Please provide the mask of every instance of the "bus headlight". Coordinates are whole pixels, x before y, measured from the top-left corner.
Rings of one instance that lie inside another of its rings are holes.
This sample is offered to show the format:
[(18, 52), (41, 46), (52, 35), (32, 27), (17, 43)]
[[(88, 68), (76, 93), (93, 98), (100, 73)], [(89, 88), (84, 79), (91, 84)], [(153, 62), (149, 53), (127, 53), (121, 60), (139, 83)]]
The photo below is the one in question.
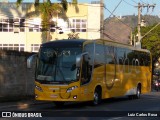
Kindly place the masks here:
[(79, 87), (77, 86), (73, 86), (67, 89), (67, 93), (68, 93), (77, 88)]
[(39, 86), (35, 85), (35, 87), (38, 91), (43, 92), (42, 88)]

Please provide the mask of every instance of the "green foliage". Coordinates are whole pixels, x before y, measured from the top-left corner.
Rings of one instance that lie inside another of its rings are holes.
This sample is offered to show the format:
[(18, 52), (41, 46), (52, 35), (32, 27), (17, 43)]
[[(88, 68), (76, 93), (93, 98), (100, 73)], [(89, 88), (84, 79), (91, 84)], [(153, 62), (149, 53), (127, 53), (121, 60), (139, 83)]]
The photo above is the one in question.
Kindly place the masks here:
[(65, 11), (68, 9), (68, 4), (66, 0), (62, 0), (62, 5)]
[[(67, 0), (62, 0), (61, 3), (62, 4), (54, 3), (52, 4), (50, 0), (43, 0), (42, 4), (41, 2), (40, 4), (40, 0), (35, 0), (34, 4), (35, 8), (36, 11), (41, 13), (42, 20), (42, 24), (43, 30), (47, 30), (45, 31), (49, 30), (50, 24), (49, 24), (53, 15), (55, 15), (60, 11), (67, 11), (68, 7), (68, 5)], [(23, 1), (24, 0), (17, 0), (17, 4), (18, 8), (19, 6)], [(75, 0), (74, 1), (75, 3)]]
[[(53, 24), (51, 20), (51, 19), (53, 16), (54, 15), (55, 15), (62, 11), (67, 11), (68, 7), (68, 3), (67, 0), (61, 0), (61, 4), (57, 3), (51, 3), (51, 0), (43, 0), (42, 4), (41, 2), (40, 4), (40, 0), (35, 0), (34, 5), (35, 6), (35, 10), (36, 12), (40, 12), (41, 13), (42, 23), (42, 30), (43, 30), (46, 37), (46, 40), (49, 40), (50, 39), (50, 35), (46, 32), (44, 31), (46, 31), (50, 32), (50, 28), (49, 30), (51, 24)], [(24, 1), (22, 0), (17, 0), (17, 7), (21, 6), (19, 5)], [(73, 5), (74, 4), (77, 4), (77, 0), (72, 0)]]
[(17, 6), (18, 7), (19, 7), (23, 0), (17, 0), (16, 4)]
[[(153, 59), (157, 59), (160, 55), (160, 25), (158, 26), (154, 29), (142, 39), (142, 48), (144, 48), (150, 50), (153, 56)], [(146, 34), (149, 30), (153, 28), (155, 25), (151, 26), (141, 28), (141, 32), (142, 36)]]

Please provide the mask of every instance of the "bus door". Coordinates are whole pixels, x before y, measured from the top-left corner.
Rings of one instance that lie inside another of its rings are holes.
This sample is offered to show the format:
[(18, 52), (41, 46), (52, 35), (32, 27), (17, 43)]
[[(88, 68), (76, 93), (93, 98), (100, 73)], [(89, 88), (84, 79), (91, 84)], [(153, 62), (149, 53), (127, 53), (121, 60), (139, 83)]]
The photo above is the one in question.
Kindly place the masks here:
[(89, 44), (85, 45), (84, 50), (84, 52), (88, 52), (88, 54), (83, 56), (82, 60), (81, 71), (81, 79), (80, 83), (81, 87), (80, 89), (81, 99), (83, 101), (91, 100), (93, 96), (92, 95), (92, 90), (90, 82), (91, 82), (92, 72), (93, 68), (92, 70), (93, 64), (93, 54), (94, 56), (93, 50), (93, 46), (94, 46), (92, 42), (91, 44)]
[(116, 48), (113, 46), (108, 46), (108, 44), (105, 48), (105, 64), (106, 62), (105, 71), (106, 79), (105, 83), (107, 90), (108, 96), (110, 97), (119, 96), (121, 93), (120, 94), (121, 90), (121, 83), (119, 79), (117, 78), (116, 77)]
[(92, 94), (92, 89), (91, 84), (89, 84), (91, 79), (92, 67), (89, 63), (88, 59), (87, 61), (86, 58), (87, 56), (88, 58), (88, 55), (84, 55), (86, 56), (83, 56), (82, 62), (81, 73), (81, 81), (80, 82), (81, 88), (80, 92), (81, 96), (81, 100), (84, 101), (91, 100), (92, 96), (92, 95), (91, 92)]

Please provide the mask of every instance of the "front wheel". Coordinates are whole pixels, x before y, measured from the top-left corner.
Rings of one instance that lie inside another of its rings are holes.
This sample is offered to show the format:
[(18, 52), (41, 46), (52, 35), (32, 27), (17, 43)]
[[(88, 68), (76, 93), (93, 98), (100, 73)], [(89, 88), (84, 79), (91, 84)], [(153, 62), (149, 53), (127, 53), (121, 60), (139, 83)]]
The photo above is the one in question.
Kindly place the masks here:
[(159, 90), (158, 86), (155, 86), (155, 90), (158, 91)]
[(98, 89), (95, 89), (94, 96), (93, 95), (94, 98), (92, 104), (95, 106), (99, 104), (100, 104), (101, 100), (101, 91), (98, 91)]
[(141, 91), (141, 87), (139, 86), (138, 85), (137, 90), (135, 97), (136, 99), (140, 99)]
[(158, 86), (156, 90), (159, 91), (159, 90)]

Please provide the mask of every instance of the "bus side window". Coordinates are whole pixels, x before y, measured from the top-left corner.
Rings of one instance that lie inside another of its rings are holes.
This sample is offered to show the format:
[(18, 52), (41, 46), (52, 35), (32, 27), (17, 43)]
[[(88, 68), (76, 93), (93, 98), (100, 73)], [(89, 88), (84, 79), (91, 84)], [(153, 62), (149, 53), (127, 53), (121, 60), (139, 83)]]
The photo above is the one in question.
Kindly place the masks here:
[(89, 64), (89, 61), (85, 59), (86, 57), (87, 56), (83, 56), (82, 66), (81, 75), (81, 83), (82, 85), (88, 83), (90, 81), (91, 75), (91, 68)]

